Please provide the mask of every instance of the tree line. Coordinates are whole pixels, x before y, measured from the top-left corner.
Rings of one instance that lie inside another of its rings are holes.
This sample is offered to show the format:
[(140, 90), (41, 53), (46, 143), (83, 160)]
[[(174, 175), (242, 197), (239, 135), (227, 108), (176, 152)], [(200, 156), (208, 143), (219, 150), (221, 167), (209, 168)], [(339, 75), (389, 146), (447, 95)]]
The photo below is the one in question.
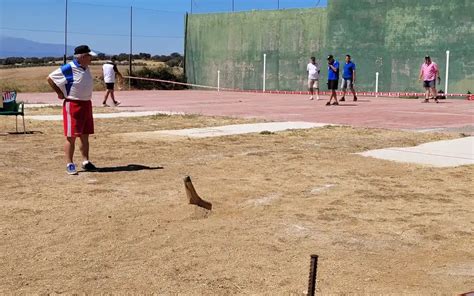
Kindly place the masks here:
[[(57, 63), (62, 61), (64, 58), (60, 57), (7, 57), (5, 58), (0, 58), (0, 65), (5, 66), (40, 66)], [(162, 62), (166, 63), (168, 66), (173, 67), (177, 66), (181, 68), (184, 62), (184, 57), (176, 52), (169, 55), (152, 55), (148, 53), (141, 53), (132, 55), (132, 60), (142, 60)], [(97, 58), (100, 60), (114, 60), (121, 63), (128, 63), (130, 55), (125, 53), (121, 53), (117, 55), (107, 55), (103, 53), (99, 53)], [(67, 60), (72, 60), (74, 56), (69, 56)]]

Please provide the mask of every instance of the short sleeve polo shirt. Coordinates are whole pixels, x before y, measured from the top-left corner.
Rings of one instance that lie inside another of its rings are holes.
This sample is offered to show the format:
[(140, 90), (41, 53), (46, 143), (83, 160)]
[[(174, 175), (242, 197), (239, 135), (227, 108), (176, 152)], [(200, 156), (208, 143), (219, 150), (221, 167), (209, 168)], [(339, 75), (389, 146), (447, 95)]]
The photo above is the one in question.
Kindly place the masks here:
[(345, 63), (344, 65), (343, 74), (343, 78), (346, 79), (352, 79), (353, 77), (353, 73), (356, 69), (356, 65), (351, 61), (349, 63)]
[(315, 64), (310, 63), (307, 65), (308, 79), (314, 80), (318, 80), (319, 78), (319, 73), (320, 69), (318, 64), (317, 63)]
[(424, 82), (425, 81), (431, 81), (436, 79), (436, 76), (438, 72), (438, 66), (436, 63), (432, 62), (431, 64), (423, 63), (421, 67), (422, 74)]
[(338, 80), (339, 78), (339, 63), (336, 59), (333, 64), (331, 65), (337, 69), (337, 71), (333, 71), (333, 70), (328, 64), (328, 80)]
[(51, 73), (49, 76), (56, 85), (60, 88), (67, 99), (74, 100), (85, 100), (83, 101), (91, 100), (92, 96), (93, 86), (93, 78), (90, 72), (89, 68), (84, 69), (77, 61), (78, 60), (74, 60), (66, 64)]
[(103, 69), (104, 81), (106, 83), (115, 83), (115, 77), (117, 70), (118, 72), (117, 67), (113, 62), (109, 61), (103, 65)]

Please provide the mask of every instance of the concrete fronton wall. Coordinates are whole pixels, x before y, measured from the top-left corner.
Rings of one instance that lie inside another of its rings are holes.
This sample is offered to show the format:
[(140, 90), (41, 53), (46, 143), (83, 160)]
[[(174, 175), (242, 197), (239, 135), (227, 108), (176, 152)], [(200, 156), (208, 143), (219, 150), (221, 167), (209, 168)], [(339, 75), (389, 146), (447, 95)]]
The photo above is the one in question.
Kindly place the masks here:
[(329, 8), (304, 9), (216, 14), (189, 15), (186, 40), (186, 73), (188, 82), (207, 85), (217, 85), (217, 70), (221, 71), (221, 87), (245, 89), (262, 89), (263, 54), (267, 55), (266, 90), (304, 90), (306, 86), (306, 66), (310, 56), (316, 56), (322, 66), (321, 88), (325, 90), (325, 81), (327, 76), (326, 57), (330, 52), (343, 64), (345, 54), (350, 54), (357, 65), (357, 87), (362, 90), (373, 90), (375, 86), (375, 72), (379, 72), (379, 91), (422, 91), (421, 85), (417, 80), (423, 57), (428, 53), (440, 67), (442, 80), (440, 88), (444, 89), (446, 50), (451, 50), (449, 92), (474, 92), (474, 62), (468, 56), (474, 52), (474, 0), (357, 0), (329, 0)]

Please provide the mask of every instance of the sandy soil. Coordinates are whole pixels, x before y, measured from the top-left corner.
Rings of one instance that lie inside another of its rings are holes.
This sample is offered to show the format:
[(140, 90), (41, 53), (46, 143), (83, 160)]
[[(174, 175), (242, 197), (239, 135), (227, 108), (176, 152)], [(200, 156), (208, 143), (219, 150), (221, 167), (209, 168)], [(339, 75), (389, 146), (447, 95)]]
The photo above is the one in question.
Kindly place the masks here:
[[(96, 133), (91, 140), (91, 159), (104, 171), (67, 177), (63, 160), (61, 122), (27, 122), (34, 135), (0, 135), (1, 220), (0, 229), (0, 293), (72, 293), (76, 292), (213, 294), (222, 295), (234, 294), (301, 295), (307, 289), (310, 254), (319, 254), (318, 292), (325, 294), (333, 293), (454, 294), (472, 290), (474, 286), (473, 186), (474, 170), (472, 166), (453, 168), (433, 168), (366, 158), (352, 153), (376, 148), (417, 145), (429, 141), (453, 138), (458, 134), (419, 133), (339, 127), (203, 139), (187, 139), (180, 141), (148, 140), (132, 141), (118, 135), (125, 132), (208, 126), (244, 122), (236, 119), (189, 116), (155, 116), (144, 118), (96, 120)], [(197, 192), (214, 205), (210, 214), (187, 204), (182, 178), (189, 174), (192, 178)], [(14, 129), (14, 118), (0, 117), (1, 132)], [(151, 169), (136, 166), (126, 167), (130, 164), (147, 166)]]

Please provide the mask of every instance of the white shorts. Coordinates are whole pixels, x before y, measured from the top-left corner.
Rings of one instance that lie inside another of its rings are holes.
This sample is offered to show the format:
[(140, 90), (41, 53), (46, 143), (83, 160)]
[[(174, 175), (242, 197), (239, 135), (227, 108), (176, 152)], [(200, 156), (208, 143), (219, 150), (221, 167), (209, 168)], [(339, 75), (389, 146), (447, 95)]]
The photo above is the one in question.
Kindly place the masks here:
[(314, 88), (319, 89), (319, 80), (315, 79), (308, 79), (308, 88)]

